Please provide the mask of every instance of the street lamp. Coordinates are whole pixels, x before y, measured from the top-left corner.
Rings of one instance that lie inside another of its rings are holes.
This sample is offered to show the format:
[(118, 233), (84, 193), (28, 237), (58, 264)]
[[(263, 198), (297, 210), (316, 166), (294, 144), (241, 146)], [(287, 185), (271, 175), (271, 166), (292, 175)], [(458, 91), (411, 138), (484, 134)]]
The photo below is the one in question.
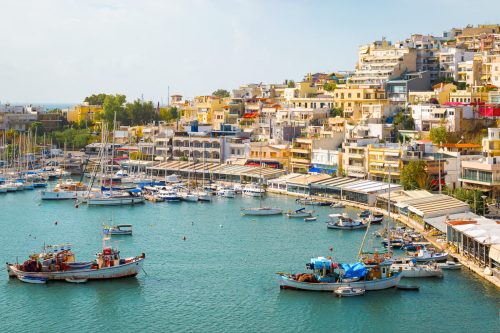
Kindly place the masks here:
[(488, 197), (484, 195), (482, 195), (481, 198), (482, 198), (483, 210), (483, 217), (485, 214), (485, 210), (486, 206), (485, 199)]

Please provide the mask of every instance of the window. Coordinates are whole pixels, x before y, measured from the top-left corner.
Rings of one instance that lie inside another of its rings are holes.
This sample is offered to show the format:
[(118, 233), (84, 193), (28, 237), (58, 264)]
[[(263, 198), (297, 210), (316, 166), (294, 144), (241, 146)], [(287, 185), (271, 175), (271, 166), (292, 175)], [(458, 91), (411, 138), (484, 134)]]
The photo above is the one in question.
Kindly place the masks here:
[(348, 98), (351, 98), (351, 93), (348, 93)]

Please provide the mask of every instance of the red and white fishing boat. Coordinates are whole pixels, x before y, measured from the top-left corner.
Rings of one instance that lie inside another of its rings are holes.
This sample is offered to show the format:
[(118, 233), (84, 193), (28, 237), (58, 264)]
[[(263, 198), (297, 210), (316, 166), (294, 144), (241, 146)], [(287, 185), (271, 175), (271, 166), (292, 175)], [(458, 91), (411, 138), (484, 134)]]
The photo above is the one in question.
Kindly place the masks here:
[(44, 246), (42, 252), (32, 254), (23, 264), (17, 264), (7, 263), (7, 270), (9, 277), (32, 283), (41, 281), (60, 280), (70, 282), (85, 282), (88, 280), (93, 280), (112, 279), (136, 276), (142, 268), (145, 258), (144, 252), (139, 256), (124, 258), (119, 257), (121, 252), (107, 244), (109, 237), (103, 237), (103, 247), (101, 252), (96, 254), (95, 260), (86, 262), (75, 262), (75, 256), (69, 245), (64, 245)]

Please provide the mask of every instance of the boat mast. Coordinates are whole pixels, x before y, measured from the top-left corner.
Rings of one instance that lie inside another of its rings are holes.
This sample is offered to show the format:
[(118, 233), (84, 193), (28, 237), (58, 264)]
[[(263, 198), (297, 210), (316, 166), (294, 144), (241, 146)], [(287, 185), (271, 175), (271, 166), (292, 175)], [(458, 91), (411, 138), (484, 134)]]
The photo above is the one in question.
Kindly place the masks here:
[(112, 141), (112, 145), (111, 150), (112, 148), (111, 155), (111, 163), (110, 182), (110, 194), (112, 197), (113, 191), (113, 181), (114, 161), (114, 154), (115, 142), (115, 138), (114, 134), (116, 126), (116, 110), (114, 113), (113, 124)]

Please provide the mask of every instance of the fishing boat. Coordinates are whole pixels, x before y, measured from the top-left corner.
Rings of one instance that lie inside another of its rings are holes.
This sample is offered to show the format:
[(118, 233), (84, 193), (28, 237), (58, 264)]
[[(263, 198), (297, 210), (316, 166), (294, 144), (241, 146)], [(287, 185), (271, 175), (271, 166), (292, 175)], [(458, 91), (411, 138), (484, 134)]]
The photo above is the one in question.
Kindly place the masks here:
[(390, 268), (394, 271), (400, 271), (402, 276), (406, 278), (418, 278), (437, 277), (442, 278), (443, 274), (442, 269), (438, 266), (434, 264), (427, 264), (417, 265), (416, 259), (412, 259), (407, 261), (406, 260), (401, 263), (393, 263)]
[(299, 208), (301, 209), (287, 211), (285, 214), (288, 218), (305, 218), (310, 217), (313, 215), (314, 211), (312, 210), (307, 210), (304, 208)]
[(339, 202), (333, 203), (331, 205), (332, 208), (336, 208), (341, 209), (339, 208), (344, 208), (346, 207), (345, 204), (341, 203), (343, 202), (337, 201)]
[(347, 297), (360, 296), (365, 294), (365, 289), (361, 288), (358, 288), (350, 286), (345, 286), (347, 287), (340, 287), (333, 291), (337, 297)]
[(410, 258), (414, 258), (417, 262), (438, 261), (443, 261), (447, 259), (448, 257), (448, 253), (446, 252), (435, 252), (426, 248), (420, 248), (417, 253), (413, 254)]
[(401, 276), (399, 272), (390, 272), (390, 262), (381, 261), (366, 266), (363, 262), (359, 262), (352, 264), (347, 264), (343, 263), (339, 264), (333, 262), (330, 257), (317, 257), (311, 259), (310, 263), (306, 264), (306, 268), (310, 269), (313, 273), (288, 274), (281, 272), (277, 273), (280, 287), (282, 289), (291, 289), (313, 291), (334, 291), (342, 287), (346, 287), (361, 288), (368, 291), (373, 290), (380, 290), (394, 287), (399, 283)]
[(327, 223), (327, 228), (332, 229), (340, 229), (347, 230), (362, 229), (367, 228), (368, 224), (361, 220), (354, 220), (347, 216), (347, 214), (330, 214), (328, 215), (331, 220), (331, 221)]
[(304, 221), (307, 222), (313, 222), (317, 220), (317, 217), (311, 216), (313, 217), (310, 217), (304, 218)]
[(444, 263), (437, 263), (437, 264), (441, 269), (446, 270), (456, 270), (461, 268), (462, 266), (462, 264), (454, 261), (447, 261)]
[(66, 281), (69, 279), (73, 282), (77, 280), (93, 280), (112, 279), (136, 276), (142, 268), (145, 258), (145, 253), (138, 256), (125, 258), (120, 258), (120, 252), (106, 243), (111, 239), (105, 236), (103, 239), (103, 244), (102, 251), (96, 254), (96, 258), (92, 261), (91, 265), (80, 268), (70, 265), (75, 263), (75, 256), (70, 247), (58, 245), (52, 246), (44, 246), (42, 252), (32, 254), (24, 263), (20, 264), (6, 263), (7, 270), (9, 277), (18, 279), (25, 282), (37, 280), (44, 281), (55, 280)]
[(132, 235), (132, 225), (128, 224), (121, 224), (123, 225), (104, 226), (103, 229), (104, 234), (115, 235)]

